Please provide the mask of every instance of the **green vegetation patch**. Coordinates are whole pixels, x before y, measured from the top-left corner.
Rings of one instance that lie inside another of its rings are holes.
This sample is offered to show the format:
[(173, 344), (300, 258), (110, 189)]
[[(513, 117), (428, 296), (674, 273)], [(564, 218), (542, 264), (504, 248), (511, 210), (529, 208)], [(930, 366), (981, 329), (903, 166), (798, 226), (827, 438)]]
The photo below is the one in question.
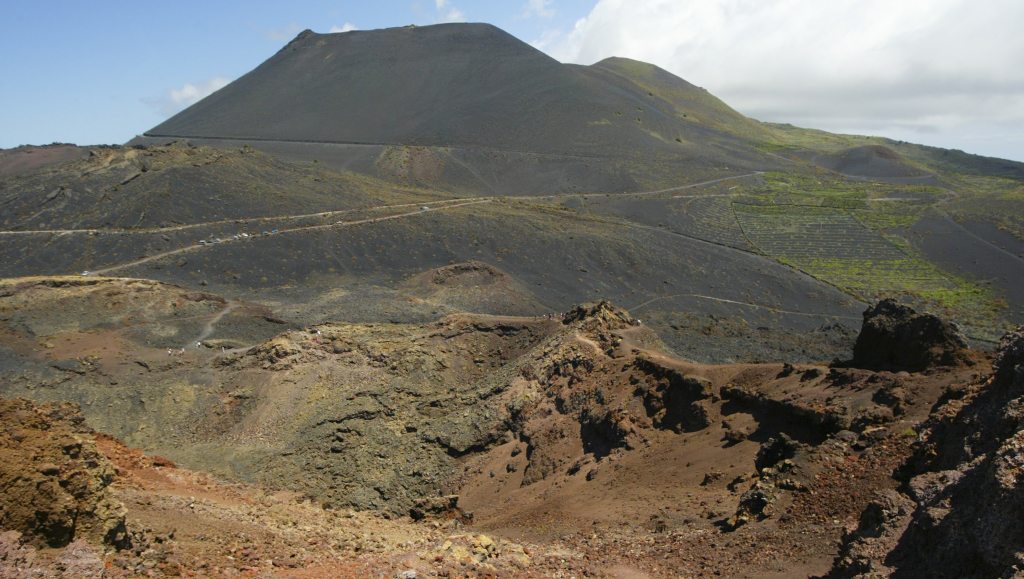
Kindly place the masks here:
[(847, 149), (867, 145), (875, 145), (890, 146), (894, 143), (889, 139), (881, 137), (866, 136), (831, 133), (815, 129), (806, 129), (787, 124), (767, 123), (761, 123), (764, 127), (772, 131), (775, 135), (775, 140), (793, 147), (813, 149), (826, 152), (837, 152)]
[(878, 211), (868, 208), (852, 210), (851, 214), (863, 225), (869, 229), (876, 231), (899, 228), (905, 228), (910, 226), (919, 219), (922, 211), (920, 207), (901, 208), (895, 203), (883, 206), (884, 211)]
[(764, 175), (764, 186), (753, 189), (742, 187), (734, 191), (734, 201), (746, 204), (767, 204), (785, 206), (815, 206), (849, 211), (865, 227), (877, 231), (891, 228), (908, 227), (918, 220), (923, 213), (931, 204), (949, 197), (949, 192), (936, 187), (899, 185), (881, 182), (862, 182), (811, 174), (774, 172)]
[(733, 203), (734, 213), (747, 239), (759, 249), (770, 256), (855, 295), (872, 296), (885, 291), (922, 291), (955, 290), (959, 286), (934, 266), (922, 260), (915, 259), (863, 225), (849, 212), (841, 208), (804, 205), (784, 205), (768, 206)]
[(958, 322), (969, 337), (996, 343), (1004, 333), (1012, 329), (1012, 325), (1003, 316), (1008, 305), (1005, 299), (998, 297), (991, 290), (982, 288), (966, 280), (958, 279), (959, 288), (953, 289), (942, 289), (913, 292), (909, 294), (920, 310), (929, 311)]
[(995, 340), (1008, 327), (1000, 321), (1007, 304), (999, 295), (942, 269), (921, 258), (917, 249), (893, 230), (908, 229), (930, 209), (948, 213), (952, 218), (991, 222), (1024, 240), (1024, 185), (1011, 179), (957, 175), (943, 178), (956, 192), (936, 187), (855, 181), (812, 174), (771, 173), (764, 175), (764, 186), (756, 188), (741, 187), (733, 191), (730, 200), (735, 217), (747, 239), (765, 254), (863, 299), (895, 295), (908, 297), (920, 308), (958, 321), (974, 339)]
[(750, 146), (757, 150), (764, 152), (774, 152), (787, 149), (796, 149), (800, 147), (792, 145), (773, 141), (759, 141), (750, 143)]

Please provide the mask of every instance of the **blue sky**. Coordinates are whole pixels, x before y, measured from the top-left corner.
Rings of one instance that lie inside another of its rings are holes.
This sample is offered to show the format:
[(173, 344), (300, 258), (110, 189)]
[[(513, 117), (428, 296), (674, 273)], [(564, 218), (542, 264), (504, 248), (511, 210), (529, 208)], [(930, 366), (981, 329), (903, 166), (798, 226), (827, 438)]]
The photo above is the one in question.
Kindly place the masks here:
[(1024, 36), (1018, 29), (1024, 18), (1024, 3), (1017, 0), (621, 0), (381, 0), (370, 2), (312, 0), (300, 4), (268, 1), (71, 2), (7, 0), (0, 7), (0, 148), (59, 141), (83, 144), (121, 143), (156, 125), (177, 110), (256, 67), (304, 28), (324, 33), (353, 26), (361, 30), (450, 21), (490, 22), (562, 61), (586, 64), (614, 55), (652, 62), (702, 87), (751, 118), (839, 132), (874, 135), (1024, 161)]
[(236, 79), (254, 68), (306, 28), (322, 34), (349, 24), (362, 30), (443, 22), (449, 18), (491, 23), (528, 42), (542, 36), (544, 31), (585, 16), (595, 3), (591, 0), (561, 0), (555, 9), (540, 2), (541, 14), (523, 1), (503, 2), (461, 1), (386, 1), (368, 2), (308, 1), (299, 3), (267, 1), (231, 2), (180, 0), (173, 2), (61, 2), (44, 0), (27, 2), (0, 2), (0, 58), (4, 62), (0, 75), (0, 148), (52, 142), (100, 143), (123, 142), (164, 120), (169, 91), (218, 79)]
[(27, 2), (5, 1), (0, 4), (0, 88), (0, 148), (59, 141), (83, 144), (122, 143), (164, 120), (171, 89), (180, 91), (188, 84), (198, 86), (213, 79), (234, 79), (256, 67), (306, 27), (322, 34), (347, 23), (364, 30), (413, 24), (426, 25), (453, 19), (492, 23), (527, 42), (540, 38), (547, 29), (570, 24), (588, 13), (597, 0), (559, 0), (557, 8), (552, 3), (519, 1), (493, 2), (460, 0), (380, 1), (371, 2), (307, 1), (299, 3), (260, 0), (241, 2), (178, 0), (171, 2), (59, 2), (43, 0)]

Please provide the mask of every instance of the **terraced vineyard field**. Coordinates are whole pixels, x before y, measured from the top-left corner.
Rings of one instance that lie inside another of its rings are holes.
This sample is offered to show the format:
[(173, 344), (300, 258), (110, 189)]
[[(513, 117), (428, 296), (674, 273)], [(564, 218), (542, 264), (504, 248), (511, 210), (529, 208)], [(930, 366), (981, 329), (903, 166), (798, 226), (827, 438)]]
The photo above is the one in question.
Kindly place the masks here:
[(652, 227), (656, 227), (689, 237), (749, 251), (754, 249), (746, 239), (736, 220), (731, 207), (732, 197), (727, 194), (689, 194), (666, 198), (638, 198), (600, 197), (589, 200), (583, 207), (572, 198), (563, 204), (574, 209), (579, 208), (586, 213), (606, 216)]
[(838, 208), (801, 205), (783, 205), (769, 206), (732, 203), (736, 218), (748, 240), (764, 253), (844, 290), (867, 296), (887, 292), (923, 292), (959, 290), (958, 284), (929, 263), (911, 257), (862, 224), (848, 212)]
[(862, 225), (874, 231), (904, 227), (908, 227), (918, 220), (929, 205), (921, 201), (911, 199), (905, 200), (895, 200), (883, 199), (881, 200), (872, 200), (863, 208), (854, 209), (851, 213)]
[[(733, 214), (730, 197), (714, 196), (709, 196), (688, 200), (682, 205), (681, 210), (688, 218), (681, 232), (687, 235), (730, 246), (744, 248), (748, 247), (744, 241), (744, 235)], [(683, 199), (677, 199), (673, 201), (683, 201)]]
[(886, 203), (898, 198), (907, 202), (934, 203), (949, 197), (949, 192), (936, 187), (913, 185), (900, 185), (877, 181), (857, 181), (825, 176), (772, 172), (764, 175), (765, 185), (755, 190), (737, 189), (736, 194), (766, 196), (779, 205), (809, 205), (855, 209), (869, 208), (884, 212), (885, 208), (876, 202)]

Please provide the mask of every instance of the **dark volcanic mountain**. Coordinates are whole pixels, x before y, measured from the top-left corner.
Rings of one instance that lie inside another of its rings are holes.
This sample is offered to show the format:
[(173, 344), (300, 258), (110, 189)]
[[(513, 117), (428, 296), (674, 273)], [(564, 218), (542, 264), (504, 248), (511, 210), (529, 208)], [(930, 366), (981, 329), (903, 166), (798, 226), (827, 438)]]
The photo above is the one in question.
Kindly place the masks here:
[(661, 71), (676, 92), (693, 94), (670, 104), (614, 73), (624, 62), (599, 63), (593, 70), (562, 64), (492, 25), (482, 24), (451, 24), (332, 34), (303, 33), (252, 72), (146, 133), (158, 135), (372, 144), (405, 144), (465, 147), (479, 146), (521, 152), (598, 155), (633, 152), (671, 156), (680, 154), (681, 144), (722, 139), (721, 125), (705, 113), (715, 108), (728, 109), (715, 98), (692, 98), (707, 93)]
[(0, 275), (14, 276), (82, 273), (152, 278), (270, 304), (292, 322), (357, 321), (426, 322), (459, 310), (516, 316), (565, 311), (574, 304), (602, 297), (637, 312), (683, 357), (704, 361), (811, 361), (848, 356), (864, 303), (894, 293), (967, 324), (967, 337), (991, 344), (1010, 321), (1024, 320), (1024, 226), (1017, 197), (1023, 165), (890, 141), (764, 124), (741, 115), (707, 91), (650, 64), (614, 57), (589, 66), (562, 64), (489, 24), (448, 24), (334, 34), (303, 33), (256, 69), (133, 141), (130, 148), (73, 149), (75, 158), (56, 163), (56, 149), (11, 151), (0, 165)]

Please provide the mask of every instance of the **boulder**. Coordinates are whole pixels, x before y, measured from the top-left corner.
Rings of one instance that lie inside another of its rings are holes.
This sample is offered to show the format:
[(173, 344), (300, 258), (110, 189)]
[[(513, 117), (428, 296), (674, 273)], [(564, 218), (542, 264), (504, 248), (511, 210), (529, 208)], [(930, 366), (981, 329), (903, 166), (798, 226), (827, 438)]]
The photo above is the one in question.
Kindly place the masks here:
[(854, 347), (853, 365), (867, 368), (918, 371), (937, 366), (956, 366), (970, 362), (969, 349), (966, 339), (955, 324), (931, 314), (921, 314), (912, 308), (893, 299), (885, 299), (867, 309), (863, 315), (863, 325)]
[(865, 509), (860, 518), (858, 528), (844, 536), (840, 552), (828, 577), (830, 579), (851, 578), (890, 577), (896, 569), (886, 564), (886, 557), (896, 546), (909, 524), (916, 505), (905, 496), (893, 490), (877, 492), (873, 500)]
[(420, 521), (426, 519), (436, 519), (449, 520), (454, 519), (466, 522), (471, 521), (471, 514), (463, 512), (458, 506), (459, 495), (448, 495), (446, 496), (420, 498), (411, 509), (409, 515), (415, 521)]
[[(778, 438), (771, 438), (761, 445), (755, 459), (756, 477), (752, 486), (741, 495), (736, 513), (726, 521), (725, 530), (732, 531), (749, 522), (769, 518), (776, 514), (776, 506), (784, 491), (809, 491), (808, 482), (811, 469), (807, 448), (781, 432)], [(730, 485), (730, 490), (734, 490), (742, 481), (734, 481)]]

